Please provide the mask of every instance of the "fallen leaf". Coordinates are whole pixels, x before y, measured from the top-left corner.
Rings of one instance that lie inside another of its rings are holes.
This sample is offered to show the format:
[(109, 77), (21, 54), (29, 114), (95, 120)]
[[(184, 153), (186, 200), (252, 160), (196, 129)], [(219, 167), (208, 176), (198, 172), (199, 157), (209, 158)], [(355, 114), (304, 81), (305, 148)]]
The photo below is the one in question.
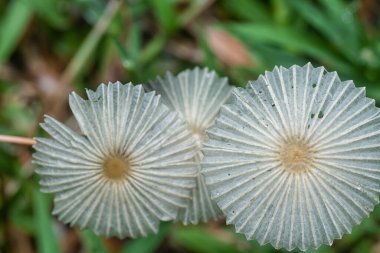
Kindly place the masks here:
[(242, 42), (229, 33), (225, 31), (212, 27), (206, 28), (206, 38), (209, 46), (212, 51), (220, 61), (224, 64), (228, 66), (234, 66), (251, 67), (255, 65), (253, 60), (248, 50)]

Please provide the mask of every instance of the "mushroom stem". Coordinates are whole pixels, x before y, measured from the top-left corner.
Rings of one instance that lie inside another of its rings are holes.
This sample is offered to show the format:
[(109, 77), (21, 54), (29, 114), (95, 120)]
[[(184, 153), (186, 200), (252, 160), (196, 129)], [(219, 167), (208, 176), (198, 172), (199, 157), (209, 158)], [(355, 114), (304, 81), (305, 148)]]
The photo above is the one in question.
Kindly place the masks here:
[(17, 144), (26, 145), (32, 145), (36, 144), (36, 141), (34, 139), (30, 138), (14, 136), (2, 135), (0, 135), (0, 142), (5, 142)]

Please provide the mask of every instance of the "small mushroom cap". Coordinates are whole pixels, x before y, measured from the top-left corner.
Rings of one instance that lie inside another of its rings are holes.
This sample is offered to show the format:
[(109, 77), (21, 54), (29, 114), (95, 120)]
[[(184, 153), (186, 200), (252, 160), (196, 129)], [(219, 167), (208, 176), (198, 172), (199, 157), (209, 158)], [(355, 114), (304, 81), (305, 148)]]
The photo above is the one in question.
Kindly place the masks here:
[[(170, 108), (178, 113), (181, 118), (187, 122), (188, 129), (192, 132), (200, 150), (194, 160), (198, 165), (203, 156), (201, 150), (203, 143), (207, 138), (206, 129), (213, 125), (216, 116), (219, 111), (222, 104), (230, 97), (232, 88), (228, 83), (227, 78), (220, 78), (214, 71), (210, 71), (206, 68), (196, 68), (192, 70), (186, 70), (175, 76), (168, 72), (164, 78), (159, 77), (148, 84), (147, 89), (157, 91), (162, 97), (164, 103)], [(199, 172), (195, 181), (195, 186), (192, 190), (192, 196), (185, 208), (180, 208), (177, 215), (176, 220), (182, 221), (185, 224), (196, 224), (201, 221), (206, 223), (210, 218), (215, 220), (222, 215), (220, 210), (215, 203), (211, 200), (202, 175)]]
[(81, 129), (82, 135), (72, 130), (63, 124), (48, 116), (41, 125), (44, 130), (51, 135), (52, 139), (38, 138), (33, 157), (37, 167), (36, 171), (41, 177), (41, 191), (55, 193), (53, 213), (64, 222), (84, 228), (89, 228), (99, 235), (123, 237), (138, 237), (157, 232), (160, 220), (170, 220), (175, 218), (179, 207), (185, 207), (190, 196), (198, 166), (192, 161), (198, 150), (195, 142), (185, 123), (166, 107), (154, 93), (145, 93), (141, 85), (135, 86), (131, 84), (111, 83), (107, 85), (101, 84), (96, 91), (87, 90), (88, 100), (84, 100), (74, 93), (70, 94), (70, 106)]

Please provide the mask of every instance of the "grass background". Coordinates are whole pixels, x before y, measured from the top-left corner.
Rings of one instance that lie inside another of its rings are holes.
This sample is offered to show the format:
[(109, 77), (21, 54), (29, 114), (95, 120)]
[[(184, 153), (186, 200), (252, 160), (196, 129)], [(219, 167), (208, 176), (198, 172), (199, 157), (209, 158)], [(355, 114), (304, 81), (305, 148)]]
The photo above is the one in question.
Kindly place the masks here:
[[(276, 65), (290, 66), (294, 64), (302, 65), (311, 62), (316, 66), (323, 65), (330, 71), (337, 71), (342, 80), (353, 79), (357, 86), (366, 86), (368, 96), (380, 101), (380, 3), (375, 0), (317, 0), (313, 1), (285, 0), (260, 1), (256, 0), (132, 0), (128, 1), (54, 0), (0, 0), (0, 134), (17, 135), (31, 137), (43, 134), (37, 125), (44, 114), (49, 114), (69, 124), (73, 121), (67, 105), (67, 93), (74, 90), (83, 95), (85, 88), (95, 88), (99, 83), (119, 80), (123, 82), (143, 83), (168, 70), (176, 72), (199, 65), (211, 67), (224, 76), (228, 76), (232, 84), (242, 86), (266, 70), (270, 70)], [(270, 246), (260, 246), (254, 241), (247, 241), (240, 235), (236, 235), (231, 227), (224, 226), (223, 221), (197, 226), (183, 226), (179, 224), (163, 223), (157, 235), (134, 240), (123, 240), (99, 238), (90, 231), (82, 231), (67, 227), (50, 214), (52, 207), (52, 197), (38, 192), (38, 178), (33, 172), (30, 147), (0, 143), (0, 252), (46, 253), (95, 252), (103, 253), (110, 252), (130, 253), (167, 252), (221, 253), (278, 252)], [(380, 252), (380, 208), (378, 207), (361, 225), (354, 228), (352, 234), (335, 241), (332, 247), (324, 246), (315, 252)]]

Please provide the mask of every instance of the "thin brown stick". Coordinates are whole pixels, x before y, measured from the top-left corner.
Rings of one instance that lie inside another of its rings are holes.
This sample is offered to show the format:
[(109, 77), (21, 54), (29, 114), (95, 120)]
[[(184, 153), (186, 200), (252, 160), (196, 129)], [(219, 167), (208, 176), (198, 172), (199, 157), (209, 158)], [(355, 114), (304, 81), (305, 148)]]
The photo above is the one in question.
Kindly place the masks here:
[(0, 135), (0, 142), (5, 142), (17, 144), (28, 145), (32, 145), (36, 144), (36, 141), (33, 139), (24, 137), (12, 136), (4, 135)]

